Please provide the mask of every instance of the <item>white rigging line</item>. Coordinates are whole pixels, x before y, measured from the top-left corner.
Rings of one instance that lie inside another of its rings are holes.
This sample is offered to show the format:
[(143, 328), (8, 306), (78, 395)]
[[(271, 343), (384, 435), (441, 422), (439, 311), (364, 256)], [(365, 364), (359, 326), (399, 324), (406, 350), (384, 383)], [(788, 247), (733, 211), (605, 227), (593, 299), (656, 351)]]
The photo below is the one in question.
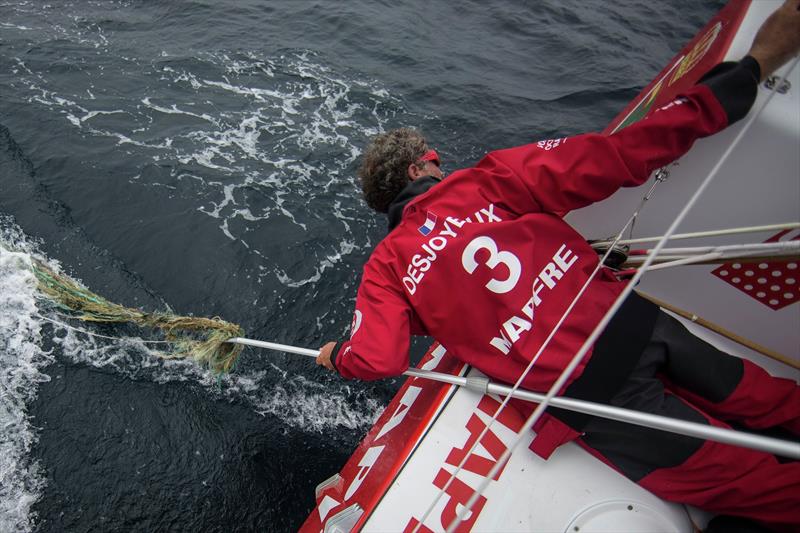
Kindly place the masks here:
[[(766, 256), (777, 258), (785, 257), (794, 259), (800, 251), (800, 241), (789, 241), (791, 242), (768, 243), (745, 245), (736, 245), (704, 248), (662, 249), (668, 253), (658, 255), (659, 263), (647, 267), (648, 272), (677, 266), (728, 260), (746, 260), (750, 258), (762, 258)], [(650, 258), (656, 259), (652, 251), (648, 250), (646, 255), (629, 257), (623, 265), (634, 267), (642, 265)]]
[(656, 264), (652, 264), (654, 261), (650, 259), (655, 257), (649, 255), (648, 258), (638, 269), (650, 272), (677, 266), (683, 266), (717, 260), (723, 257), (719, 252), (712, 253), (672, 260), (667, 262)]
[[(548, 391), (544, 399), (528, 418), (514, 440), (493, 466), (489, 473), (484, 477), (467, 502), (456, 515), (446, 531), (450, 533), (461, 523), (493, 479), (544, 412), (551, 400), (566, 382), (631, 292), (660, 251), (716, 176), (724, 163), (744, 136), (772, 99), (776, 91), (771, 91), (756, 112), (748, 120), (725, 151), (721, 157), (674, 220), (664, 235), (660, 238), (648, 259), (636, 273), (561, 374)], [(575, 303), (588, 284), (588, 280), (564, 314), (569, 314)], [(799, 61), (799, 56), (792, 63), (783, 78), (787, 78)], [(532, 366), (530, 364), (513, 388), (517, 388)], [(481, 439), (477, 439), (464, 458), (469, 456)], [(591, 275), (589, 281), (596, 273), (603, 262), (601, 261)], [(506, 401), (498, 408), (498, 412), (507, 405)], [(560, 327), (564, 316), (555, 327)], [(550, 342), (551, 334), (544, 342)], [(452, 474), (448, 484), (456, 475)], [(422, 525), (422, 519), (416, 529)], [(536, 357), (542, 352), (541, 348)]]
[[(670, 240), (686, 239), (715, 236), (772, 231), (789, 230), (800, 228), (800, 223), (797, 222), (787, 223), (725, 229), (679, 234), (673, 235)], [(660, 240), (662, 236), (618, 240), (617, 244), (622, 245), (637, 244), (649, 242), (654, 242)], [(611, 241), (599, 241), (591, 243), (593, 247), (609, 245)]]
[[(660, 257), (667, 255), (676, 255), (680, 254), (689, 255), (712, 253), (720, 253), (724, 258), (734, 257), (738, 257), (741, 253), (744, 257), (756, 254), (775, 254), (790, 255), (800, 251), (800, 241), (785, 241), (783, 242), (775, 242), (711, 246), (690, 247), (678, 248), (663, 248)], [(641, 260), (645, 254), (630, 257), (627, 261)], [(651, 253), (651, 250), (644, 250), (645, 253)]]

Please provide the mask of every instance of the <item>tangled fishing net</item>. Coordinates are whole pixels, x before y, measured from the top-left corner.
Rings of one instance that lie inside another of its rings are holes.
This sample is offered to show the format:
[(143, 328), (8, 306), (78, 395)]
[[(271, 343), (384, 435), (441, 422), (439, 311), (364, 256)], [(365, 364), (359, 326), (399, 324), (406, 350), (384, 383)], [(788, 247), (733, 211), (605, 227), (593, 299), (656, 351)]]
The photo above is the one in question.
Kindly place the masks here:
[(241, 327), (218, 318), (180, 316), (167, 313), (147, 313), (111, 302), (87, 289), (68, 277), (57, 273), (39, 261), (32, 258), (31, 265), (38, 282), (39, 290), (53, 302), (58, 308), (68, 313), (72, 317), (85, 321), (105, 323), (132, 323), (141, 327), (154, 328), (162, 331), (165, 339), (173, 345), (171, 352), (159, 354), (165, 358), (191, 358), (218, 373), (227, 373), (232, 369), (242, 349), (241, 345), (225, 342), (229, 339), (244, 335)]

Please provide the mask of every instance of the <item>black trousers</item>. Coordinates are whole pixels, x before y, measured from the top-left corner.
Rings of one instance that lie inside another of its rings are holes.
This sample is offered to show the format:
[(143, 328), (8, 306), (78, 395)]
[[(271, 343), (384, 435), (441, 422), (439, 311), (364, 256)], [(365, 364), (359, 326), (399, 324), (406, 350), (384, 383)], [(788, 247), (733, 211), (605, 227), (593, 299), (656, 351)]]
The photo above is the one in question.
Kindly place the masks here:
[[(595, 417), (583, 426), (580, 443), (596, 456), (631, 479), (665, 499), (687, 503), (716, 512), (749, 517), (773, 526), (800, 525), (800, 462), (781, 463), (770, 454)], [(610, 401), (611, 405), (725, 428), (731, 423), (759, 430), (782, 426), (795, 434), (800, 434), (800, 389), (794, 381), (773, 377), (754, 364), (723, 352), (693, 335), (677, 320), (662, 311), (656, 320), (651, 337), (629, 378)]]

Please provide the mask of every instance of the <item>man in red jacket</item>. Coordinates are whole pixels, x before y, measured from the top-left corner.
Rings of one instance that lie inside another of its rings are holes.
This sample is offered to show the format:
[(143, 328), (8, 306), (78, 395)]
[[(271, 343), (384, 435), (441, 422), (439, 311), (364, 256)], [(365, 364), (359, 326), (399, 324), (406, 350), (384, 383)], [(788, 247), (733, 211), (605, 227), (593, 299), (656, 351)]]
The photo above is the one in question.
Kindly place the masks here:
[[(388, 214), (389, 232), (366, 263), (358, 293), (350, 340), (323, 345), (317, 362), (347, 378), (376, 379), (402, 374), (408, 367), (410, 335), (431, 335), (455, 356), (497, 380), (514, 384), (534, 357), (535, 365), (522, 381), (523, 389), (547, 391), (625, 287), (611, 269), (603, 268), (587, 283), (599, 259), (586, 240), (562, 219), (562, 214), (608, 197), (619, 188), (641, 185), (657, 169), (686, 154), (696, 139), (716, 133), (747, 114), (755, 98), (759, 81), (800, 51), (800, 0), (790, 0), (762, 26), (747, 57), (738, 62), (718, 65), (684, 95), (640, 121), (612, 135), (588, 134), (491, 152), (473, 168), (460, 170), (443, 179), (438, 156), (415, 129), (399, 129), (377, 136), (367, 150), (359, 174), (366, 202), (374, 209)], [(634, 293), (625, 302), (562, 391), (563, 395), (669, 416), (713, 426), (728, 427), (723, 420), (758, 429), (780, 426), (800, 435), (800, 389), (793, 381), (774, 378), (750, 362), (724, 354), (688, 333), (679, 323)], [(800, 463), (781, 464), (771, 455), (553, 409), (537, 430), (532, 450), (546, 458), (559, 444), (574, 439), (600, 459), (663, 498), (777, 525), (800, 525)], [(541, 351), (541, 347), (585, 283), (585, 292)], [(530, 413), (531, 405), (519, 402), (517, 407)]]

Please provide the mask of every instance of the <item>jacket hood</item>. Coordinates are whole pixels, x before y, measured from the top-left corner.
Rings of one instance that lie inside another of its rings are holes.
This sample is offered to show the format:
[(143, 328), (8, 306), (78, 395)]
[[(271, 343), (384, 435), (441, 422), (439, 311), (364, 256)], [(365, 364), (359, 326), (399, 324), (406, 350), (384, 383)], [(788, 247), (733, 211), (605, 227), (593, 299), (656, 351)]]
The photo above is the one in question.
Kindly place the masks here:
[(410, 182), (395, 198), (390, 205), (387, 212), (388, 224), (388, 230), (391, 231), (401, 222), (404, 208), (409, 203), (416, 197), (426, 192), (432, 187), (441, 181), (440, 179), (432, 176), (426, 176)]

